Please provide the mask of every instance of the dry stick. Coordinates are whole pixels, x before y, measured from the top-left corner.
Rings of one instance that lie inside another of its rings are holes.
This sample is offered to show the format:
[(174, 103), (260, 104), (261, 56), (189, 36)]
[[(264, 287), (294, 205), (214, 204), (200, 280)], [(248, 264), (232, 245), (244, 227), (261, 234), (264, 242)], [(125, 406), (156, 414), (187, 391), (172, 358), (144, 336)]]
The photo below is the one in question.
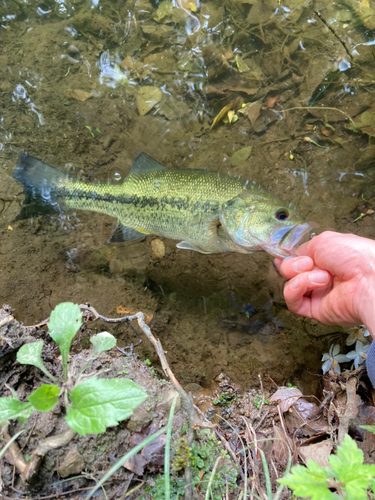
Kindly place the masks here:
[[(145, 315), (141, 311), (133, 315), (120, 318), (107, 318), (101, 315), (91, 306), (80, 305), (79, 307), (92, 313), (95, 319), (100, 319), (105, 322), (110, 323), (122, 323), (137, 320), (139, 327), (153, 345), (156, 351), (165, 374), (170, 380), (174, 388), (179, 394), (188, 414), (189, 426), (187, 437), (187, 446), (191, 447), (194, 437), (194, 429), (201, 427), (210, 427), (210, 425), (199, 418), (194, 408), (193, 401), (185, 391), (175, 377), (166, 359), (164, 350), (160, 341), (154, 337), (149, 327), (145, 322)], [(193, 488), (190, 464), (185, 469), (185, 500), (191, 500), (193, 497)]]
[(351, 424), (354, 420), (358, 413), (358, 410), (356, 402), (356, 394), (357, 378), (350, 376), (346, 384), (347, 401), (346, 404), (345, 412), (341, 417), (339, 414), (338, 445), (342, 445), (346, 434), (348, 433), (349, 428)]
[[(17, 443), (13, 442), (9, 447), (5, 454), (5, 458), (7, 462), (15, 466), (20, 474), (23, 481), (27, 482), (31, 480), (38, 471), (43, 457), (50, 451), (67, 445), (76, 434), (76, 432), (70, 429), (64, 433), (43, 440), (37, 447), (32, 454), (32, 457), (29, 463), (26, 462)], [(5, 426), (2, 433), (5, 441), (8, 442), (12, 439), (9, 433), (9, 426)]]
[(296, 106), (298, 107), (294, 107), (278, 111), (281, 113), (286, 113), (287, 111), (298, 110), (326, 110), (335, 111), (340, 113), (344, 115), (351, 123), (355, 128), (357, 126), (356, 125), (352, 118), (345, 112), (337, 108), (331, 107), (321, 106), (314, 106), (302, 107)]
[(148, 339), (153, 345), (156, 351), (162, 366), (163, 371), (179, 394), (187, 411), (190, 422), (193, 428), (205, 427), (209, 427), (210, 425), (199, 418), (194, 408), (193, 402), (177, 380), (169, 366), (160, 340), (156, 339), (152, 333), (149, 327), (145, 322), (145, 315), (141, 312), (129, 316), (118, 318), (107, 318), (99, 314), (92, 306), (86, 305), (80, 305), (79, 307), (84, 310), (87, 310), (93, 314), (95, 319), (100, 319), (105, 322), (110, 323), (123, 323), (137, 320), (139, 326)]

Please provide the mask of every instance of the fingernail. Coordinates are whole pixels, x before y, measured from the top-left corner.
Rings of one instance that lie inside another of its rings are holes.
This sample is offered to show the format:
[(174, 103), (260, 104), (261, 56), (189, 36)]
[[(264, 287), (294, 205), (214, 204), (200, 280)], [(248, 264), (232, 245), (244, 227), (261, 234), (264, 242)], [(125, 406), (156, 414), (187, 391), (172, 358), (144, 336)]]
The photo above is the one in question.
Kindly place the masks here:
[(330, 279), (330, 274), (326, 271), (314, 271), (309, 274), (309, 278), (312, 284), (316, 284), (319, 285), (328, 283)]
[(302, 272), (310, 270), (312, 267), (310, 258), (300, 258), (302, 259), (297, 259), (293, 264), (293, 266), (294, 270), (298, 272)]
[(291, 281), (289, 287), (293, 290), (297, 289), (300, 285), (301, 281), (301, 279), (297, 277), (298, 278), (295, 278)]

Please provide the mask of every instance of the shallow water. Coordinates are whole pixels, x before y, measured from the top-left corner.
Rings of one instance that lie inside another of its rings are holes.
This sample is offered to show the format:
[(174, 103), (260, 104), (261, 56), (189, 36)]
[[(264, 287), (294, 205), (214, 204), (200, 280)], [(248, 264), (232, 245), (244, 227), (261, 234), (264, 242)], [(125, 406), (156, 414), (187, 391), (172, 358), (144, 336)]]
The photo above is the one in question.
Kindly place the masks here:
[[(14, 222), (22, 199), (22, 189), (11, 177), (18, 153), (27, 152), (83, 179), (119, 183), (128, 174), (135, 152), (144, 151), (171, 168), (205, 168), (251, 179), (288, 201), (297, 204), (304, 218), (319, 224), (318, 232), (328, 228), (375, 238), (373, 219), (375, 162), (374, 48), (375, 18), (373, 1), (229, 0), (198, 3), (179, 0), (175, 4), (145, 0), (117, 1), (54, 1), (0, 0), (0, 300), (13, 306), (16, 316), (29, 325), (45, 318), (56, 304), (62, 301), (89, 302), (105, 316), (115, 315), (117, 305), (153, 313), (152, 329), (160, 338), (180, 381), (204, 383), (224, 371), (246, 389), (258, 382), (258, 372), (280, 382), (298, 380), (304, 390), (313, 390), (322, 352), (327, 348), (327, 338), (318, 335), (337, 331), (296, 317), (286, 311), (282, 297), (282, 283), (268, 255), (203, 255), (175, 248), (175, 242), (165, 240), (165, 257), (159, 258), (151, 246), (154, 236), (128, 245), (106, 245), (116, 222), (107, 216), (86, 212)], [(233, 104), (232, 123), (220, 122), (210, 130), (213, 118), (227, 104)], [(252, 145), (250, 157), (234, 167), (233, 153)], [(135, 340), (125, 327), (118, 332), (125, 346)], [(258, 102), (247, 118), (241, 103)], [(137, 352), (154, 360), (154, 354), (142, 345)]]

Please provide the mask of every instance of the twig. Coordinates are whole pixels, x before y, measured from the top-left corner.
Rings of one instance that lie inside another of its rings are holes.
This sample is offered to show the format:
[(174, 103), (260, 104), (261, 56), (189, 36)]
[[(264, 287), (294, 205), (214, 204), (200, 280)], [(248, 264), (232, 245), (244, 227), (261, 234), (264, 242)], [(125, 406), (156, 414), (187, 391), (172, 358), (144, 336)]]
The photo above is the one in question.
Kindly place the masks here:
[(132, 315), (119, 318), (108, 318), (98, 313), (95, 308), (89, 305), (80, 305), (79, 307), (92, 313), (95, 319), (99, 319), (107, 323), (124, 323), (137, 320), (139, 326), (148, 339), (153, 345), (156, 351), (162, 366), (164, 373), (170, 380), (172, 384), (180, 396), (188, 414), (188, 416), (193, 428), (206, 427), (211, 427), (211, 425), (207, 422), (202, 421), (198, 416), (194, 408), (192, 400), (178, 382), (168, 364), (161, 342), (154, 337), (149, 327), (145, 322), (145, 317), (144, 313), (140, 312)]
[(322, 106), (322, 107), (318, 106), (314, 106), (302, 107), (296, 106), (298, 107), (294, 107), (278, 111), (281, 113), (286, 113), (287, 111), (298, 110), (308, 110), (306, 111), (313, 110), (327, 110), (334, 111), (338, 112), (342, 114), (350, 121), (353, 126), (357, 126), (356, 125), (352, 118), (345, 112), (337, 108), (331, 107)]
[(345, 412), (342, 416), (338, 415), (339, 419), (338, 440), (338, 446), (343, 445), (342, 444), (351, 424), (354, 420), (358, 413), (358, 410), (356, 400), (356, 394), (357, 378), (351, 376), (348, 380), (346, 384), (346, 388), (347, 398)]
[[(46, 439), (41, 442), (33, 452), (29, 463), (26, 462), (17, 443), (16, 442), (12, 442), (5, 454), (5, 458), (7, 462), (16, 467), (20, 474), (23, 481), (28, 482), (35, 476), (39, 469), (41, 460), (50, 450), (59, 448), (67, 445), (76, 434), (76, 432), (70, 429), (66, 432)], [(12, 439), (9, 433), (9, 426), (5, 426), (2, 433), (5, 441), (9, 443)]]

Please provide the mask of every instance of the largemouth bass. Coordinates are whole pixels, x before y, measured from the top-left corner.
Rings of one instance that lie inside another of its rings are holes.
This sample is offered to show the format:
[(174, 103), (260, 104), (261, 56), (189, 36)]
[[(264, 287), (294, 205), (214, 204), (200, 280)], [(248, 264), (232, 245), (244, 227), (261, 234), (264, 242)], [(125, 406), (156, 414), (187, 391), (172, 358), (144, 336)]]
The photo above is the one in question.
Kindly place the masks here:
[(245, 253), (263, 250), (274, 256), (284, 257), (292, 254), (294, 248), (311, 228), (291, 205), (286, 205), (278, 198), (251, 182), (224, 174), (201, 170), (170, 170), (143, 152), (136, 157), (129, 174), (122, 184), (86, 183), (73, 178), (68, 174), (26, 154), (20, 154), (13, 177), (23, 185), (26, 198), (17, 220), (45, 214), (60, 213), (76, 210), (88, 210), (107, 214), (119, 220), (109, 242), (118, 242), (134, 240), (152, 234), (180, 241), (176, 247), (206, 254), (231, 251)]

